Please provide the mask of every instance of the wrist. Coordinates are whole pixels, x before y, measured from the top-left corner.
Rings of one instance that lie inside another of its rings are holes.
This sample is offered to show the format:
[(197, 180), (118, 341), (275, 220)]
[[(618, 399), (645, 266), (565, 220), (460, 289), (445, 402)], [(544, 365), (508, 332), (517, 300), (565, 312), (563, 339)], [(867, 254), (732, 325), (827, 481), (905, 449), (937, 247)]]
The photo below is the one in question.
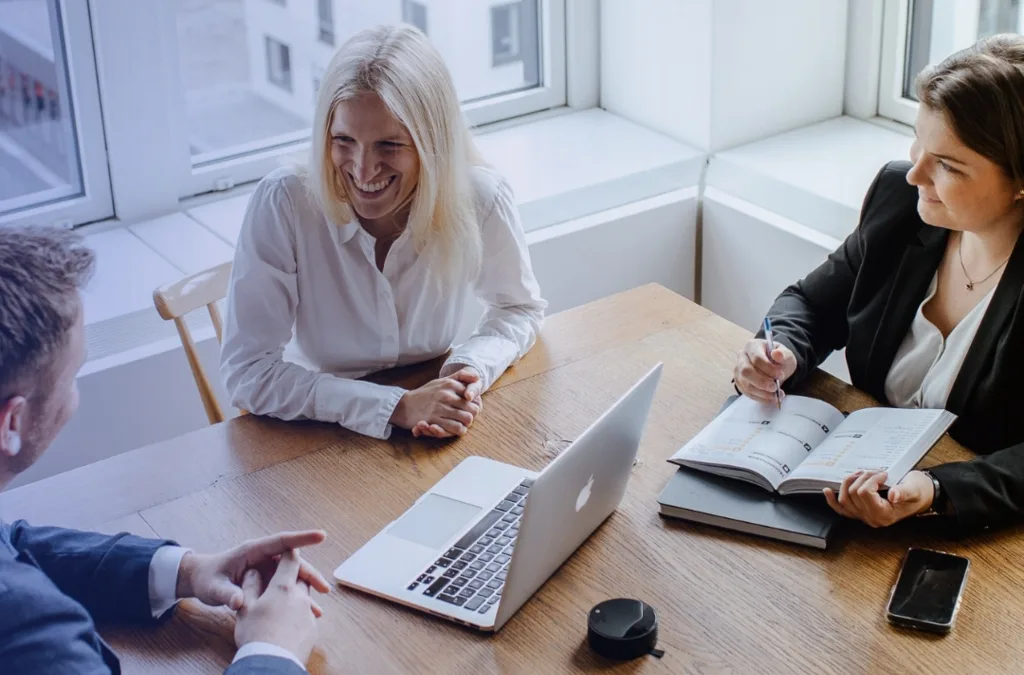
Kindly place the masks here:
[(399, 399), (393, 410), (389, 419), (389, 423), (395, 426), (408, 429), (410, 426), (406, 421), (407, 409), (408, 407), (410, 391), (405, 391)]
[(189, 551), (184, 554), (179, 563), (175, 594), (178, 600), (195, 597), (193, 580), (194, 576), (197, 556), (194, 552)]
[(922, 508), (918, 510), (917, 515), (938, 515), (944, 512), (942, 490), (938, 481), (929, 471), (923, 470), (918, 472), (922, 476), (922, 481), (925, 485), (923, 488), (926, 496), (923, 502)]

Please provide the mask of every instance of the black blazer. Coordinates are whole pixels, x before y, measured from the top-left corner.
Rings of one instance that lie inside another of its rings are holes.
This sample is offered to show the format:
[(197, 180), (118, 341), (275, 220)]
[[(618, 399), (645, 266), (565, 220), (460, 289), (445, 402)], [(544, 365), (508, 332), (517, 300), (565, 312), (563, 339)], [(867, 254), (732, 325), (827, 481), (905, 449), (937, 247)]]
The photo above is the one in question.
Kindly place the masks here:
[[(784, 389), (797, 388), (831, 352), (845, 347), (852, 385), (885, 402), (884, 385), (888, 372), (945, 252), (949, 231), (925, 224), (917, 214), (917, 189), (905, 180), (911, 164), (895, 161), (885, 166), (875, 179), (864, 201), (859, 226), (825, 262), (802, 280), (782, 292), (769, 311), (776, 339), (794, 352), (800, 367)], [(950, 433), (958, 441), (981, 456), (969, 462), (948, 463), (932, 470), (951, 503), (958, 523), (966, 531), (1024, 521), (1024, 335), (1024, 236), (1017, 242), (950, 393), (946, 408), (959, 416)]]
[[(149, 593), (149, 567), (156, 549), (171, 542), (147, 539), (125, 534), (111, 536), (50, 527), (31, 527), (20, 521), (9, 526), (0, 522), (0, 671), (6, 675), (36, 675), (43, 673), (86, 675), (108, 675), (122, 672), (118, 658), (96, 631), (94, 620), (139, 625), (156, 624), (170, 616), (170, 612), (155, 620), (151, 613)], [(230, 665), (225, 675), (300, 675), (307, 672), (289, 659), (267, 656), (250, 656)]]

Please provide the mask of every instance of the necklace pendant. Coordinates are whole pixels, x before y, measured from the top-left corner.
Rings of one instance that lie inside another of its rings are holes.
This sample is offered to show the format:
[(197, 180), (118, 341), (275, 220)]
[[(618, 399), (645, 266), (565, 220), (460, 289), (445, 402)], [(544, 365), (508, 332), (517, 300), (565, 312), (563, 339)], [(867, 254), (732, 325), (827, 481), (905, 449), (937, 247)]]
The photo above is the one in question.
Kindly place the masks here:
[(968, 282), (966, 285), (966, 289), (969, 291), (973, 291), (974, 289), (974, 283), (972, 282)]

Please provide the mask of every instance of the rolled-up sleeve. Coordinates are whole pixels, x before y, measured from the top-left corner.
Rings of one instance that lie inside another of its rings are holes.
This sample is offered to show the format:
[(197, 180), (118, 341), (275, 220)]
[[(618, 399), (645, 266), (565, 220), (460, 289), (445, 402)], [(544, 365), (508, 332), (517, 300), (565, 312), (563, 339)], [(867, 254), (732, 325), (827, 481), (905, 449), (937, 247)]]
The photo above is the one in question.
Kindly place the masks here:
[(286, 420), (307, 419), (336, 423), (358, 433), (377, 438), (386, 438), (391, 434), (390, 416), (406, 390), (312, 371), (283, 358), (285, 348), (291, 338), (299, 301), (294, 209), (282, 180), (271, 176), (261, 182), (250, 200), (236, 248), (230, 283), (221, 357), (221, 373), (233, 405), (256, 414), (267, 415)]
[(493, 205), (482, 225), (483, 262), (475, 286), (475, 293), (485, 306), (485, 312), (470, 338), (453, 350), (441, 371), (441, 376), (447, 376), (464, 366), (474, 367), (480, 374), (485, 392), (508, 367), (524, 356), (533, 347), (542, 324), (547, 303), (541, 296), (540, 289), (533, 272), (528, 248), (511, 188), (504, 179), (498, 179)]

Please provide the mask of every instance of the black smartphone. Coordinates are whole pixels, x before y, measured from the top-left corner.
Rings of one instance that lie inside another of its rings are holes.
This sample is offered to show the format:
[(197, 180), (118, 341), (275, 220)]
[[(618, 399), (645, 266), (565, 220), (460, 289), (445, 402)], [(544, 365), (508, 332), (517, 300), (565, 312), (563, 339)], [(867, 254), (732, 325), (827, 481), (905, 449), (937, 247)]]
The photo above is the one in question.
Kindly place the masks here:
[(947, 633), (953, 626), (966, 584), (969, 562), (967, 558), (942, 552), (918, 548), (910, 548), (905, 555), (899, 576), (892, 590), (887, 609), (887, 618), (893, 624), (932, 632)]

